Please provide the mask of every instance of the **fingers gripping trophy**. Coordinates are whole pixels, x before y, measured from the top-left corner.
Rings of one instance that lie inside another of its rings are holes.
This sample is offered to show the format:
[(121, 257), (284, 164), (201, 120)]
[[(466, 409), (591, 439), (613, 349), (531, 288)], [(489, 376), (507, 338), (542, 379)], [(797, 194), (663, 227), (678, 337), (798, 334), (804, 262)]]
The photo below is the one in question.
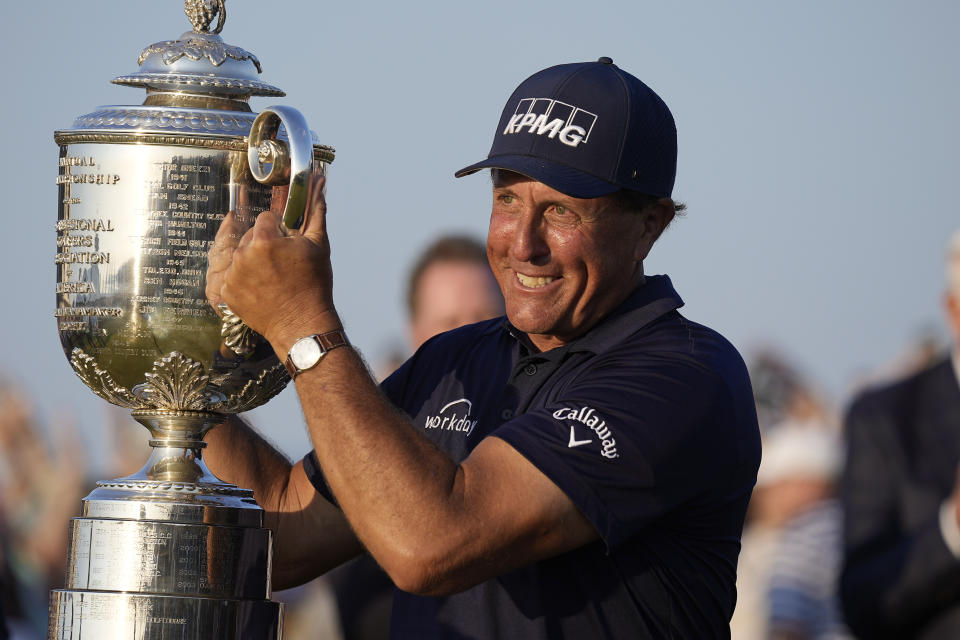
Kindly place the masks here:
[(333, 160), (333, 149), (318, 144), (300, 113), (290, 107), (274, 106), (255, 115), (248, 104), (250, 96), (284, 96), (282, 91), (258, 79), (262, 66), (251, 52), (225, 43), (219, 35), (226, 18), (224, 0), (185, 0), (185, 10), (194, 28), (177, 39), (155, 43), (140, 53), (139, 70), (112, 82), (147, 89), (141, 106), (107, 106), (77, 118), (71, 129), (54, 132), (59, 145), (56, 316), (62, 346), (75, 372), (99, 397), (125, 408), (150, 431), (152, 452), (144, 467), (132, 476), (101, 482), (83, 501), (82, 515), (70, 522), (70, 545), (65, 587), (51, 592), (48, 639), (277, 639), (283, 630), (281, 605), (270, 600), (271, 532), (263, 527), (263, 513), (249, 490), (217, 480), (202, 462), (203, 435), (227, 414), (249, 410), (266, 402), (286, 386), (289, 376), (266, 342), (218, 300), (219, 281), (241, 236), (265, 209), (282, 207), (287, 227), (301, 225), (309, 179)]

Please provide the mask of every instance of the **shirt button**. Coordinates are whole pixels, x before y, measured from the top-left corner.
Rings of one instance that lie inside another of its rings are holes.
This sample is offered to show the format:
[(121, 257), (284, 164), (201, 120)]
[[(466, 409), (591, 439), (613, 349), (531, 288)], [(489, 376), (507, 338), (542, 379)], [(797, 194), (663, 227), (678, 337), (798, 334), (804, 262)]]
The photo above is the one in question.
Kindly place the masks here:
[(513, 410), (509, 409), (503, 409), (501, 413), (501, 418), (504, 420), (508, 420), (512, 418), (514, 414)]
[(527, 365), (524, 369), (524, 373), (529, 376), (534, 376), (537, 372), (537, 366), (531, 363)]

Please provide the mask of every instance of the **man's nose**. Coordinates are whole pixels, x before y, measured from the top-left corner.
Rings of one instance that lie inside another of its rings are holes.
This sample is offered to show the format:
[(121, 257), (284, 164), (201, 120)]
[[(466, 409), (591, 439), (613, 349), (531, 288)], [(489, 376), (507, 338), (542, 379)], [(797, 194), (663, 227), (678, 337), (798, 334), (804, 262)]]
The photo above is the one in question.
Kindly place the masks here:
[(514, 259), (523, 262), (535, 262), (539, 258), (543, 258), (549, 254), (549, 248), (545, 238), (544, 217), (533, 211), (525, 212), (518, 221), (514, 231), (511, 247), (511, 252)]

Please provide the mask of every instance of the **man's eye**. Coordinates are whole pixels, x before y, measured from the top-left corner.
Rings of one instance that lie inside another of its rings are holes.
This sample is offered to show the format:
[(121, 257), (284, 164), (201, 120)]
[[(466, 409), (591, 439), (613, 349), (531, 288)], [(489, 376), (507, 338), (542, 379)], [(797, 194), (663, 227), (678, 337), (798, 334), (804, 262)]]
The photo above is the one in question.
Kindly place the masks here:
[(569, 213), (568, 212), (567, 208), (562, 205), (555, 205), (555, 210), (557, 214), (563, 215), (567, 213)]
[(511, 204), (514, 202), (515, 196), (506, 194), (501, 194), (498, 198), (501, 203), (506, 204)]

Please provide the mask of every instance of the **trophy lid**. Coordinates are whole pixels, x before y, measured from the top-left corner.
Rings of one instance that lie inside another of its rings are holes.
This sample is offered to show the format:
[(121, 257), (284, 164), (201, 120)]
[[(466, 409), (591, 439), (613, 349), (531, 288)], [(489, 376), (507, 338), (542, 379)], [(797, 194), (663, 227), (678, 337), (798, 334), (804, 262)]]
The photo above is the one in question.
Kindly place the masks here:
[[(285, 96), (285, 91), (256, 79), (262, 68), (256, 56), (241, 48), (225, 44), (219, 35), (226, 18), (225, 0), (185, 0), (185, 11), (194, 28), (177, 39), (154, 43), (141, 52), (138, 72), (112, 79), (115, 84), (142, 87), (148, 91), (142, 106), (106, 105), (75, 119), (71, 128), (54, 131), (54, 140), (61, 145), (80, 143), (128, 143), (183, 144), (184, 137), (201, 138), (221, 148), (247, 152), (247, 141), (255, 116), (248, 102), (251, 96)], [(320, 143), (315, 132), (309, 131), (316, 160), (326, 162), (333, 162), (334, 149)], [(278, 140), (288, 140), (288, 134), (282, 122), (276, 135)], [(210, 29), (216, 17), (216, 27)]]
[[(185, 11), (194, 29), (183, 34), (179, 39), (157, 42), (144, 49), (139, 58), (140, 69), (134, 73), (118, 77), (111, 81), (116, 84), (144, 87), (149, 94), (145, 104), (172, 106), (196, 106), (198, 98), (209, 104), (222, 100), (227, 103), (246, 102), (250, 96), (284, 96), (285, 92), (256, 78), (262, 71), (260, 63), (255, 55), (241, 48), (224, 43), (219, 35), (226, 18), (225, 0), (185, 0)], [(211, 30), (210, 25), (217, 16), (217, 26)]]

